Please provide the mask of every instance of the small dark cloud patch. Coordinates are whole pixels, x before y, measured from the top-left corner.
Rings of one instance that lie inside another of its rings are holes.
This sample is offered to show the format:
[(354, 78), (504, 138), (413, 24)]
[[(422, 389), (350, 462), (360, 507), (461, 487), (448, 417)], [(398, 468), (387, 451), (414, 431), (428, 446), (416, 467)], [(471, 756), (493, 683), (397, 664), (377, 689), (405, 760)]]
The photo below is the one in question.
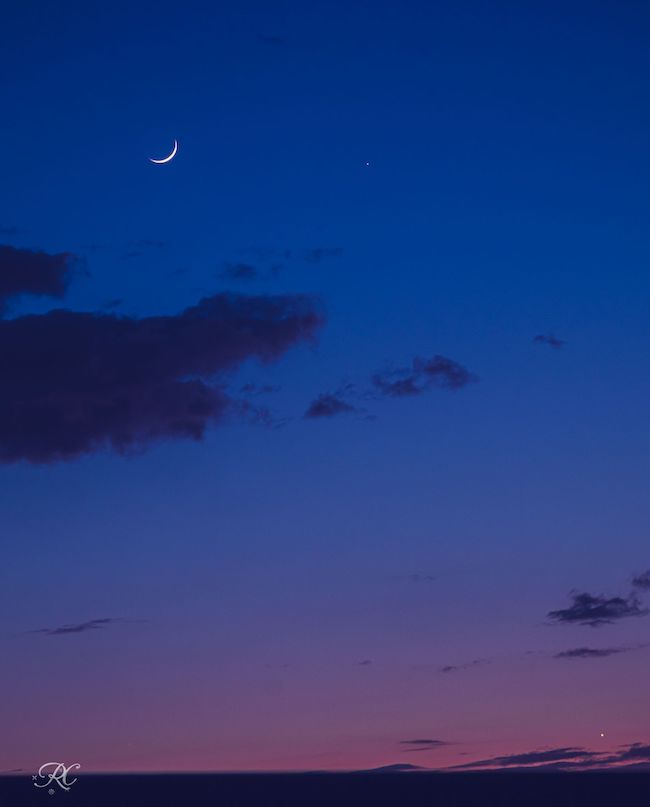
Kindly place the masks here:
[(234, 264), (226, 263), (223, 270), (220, 274), (220, 277), (230, 280), (241, 281), (249, 281), (258, 278), (259, 273), (256, 267), (250, 264), (244, 263), (236, 263)]
[(560, 349), (566, 344), (565, 340), (560, 339), (551, 334), (538, 334), (533, 338), (533, 342), (538, 343), (545, 344), (555, 349)]
[(359, 662), (359, 666), (368, 666), (372, 664), (372, 660), (368, 659), (365, 659)]
[(5, 311), (8, 301), (25, 296), (42, 296), (56, 298), (63, 297), (72, 278), (74, 269), (78, 264), (78, 259), (71, 253), (48, 254), (44, 252), (21, 249), (6, 245), (0, 245), (0, 315)]
[(634, 587), (644, 590), (650, 591), (650, 570), (648, 570), (635, 577), (632, 582)]
[(99, 618), (80, 623), (65, 625), (53, 628), (45, 628), (29, 631), (29, 633), (38, 633), (50, 636), (55, 636), (75, 634), (101, 629), (103, 629), (109, 625), (124, 621), (123, 620), (114, 618)]
[(550, 611), (547, 615), (551, 621), (562, 624), (577, 624), (595, 627), (619, 621), (624, 618), (644, 616), (648, 614), (648, 609), (641, 608), (638, 598), (633, 594), (626, 598), (619, 597), (607, 598), (601, 595), (594, 596), (587, 593), (572, 593), (572, 604), (569, 608)]
[(393, 378), (391, 374), (376, 374), (372, 380), (376, 387), (380, 390), (382, 394), (394, 397), (402, 397), (419, 395), (424, 391), (417, 382), (416, 378), (412, 376), (408, 376), (404, 378)]
[(436, 355), (428, 359), (416, 357), (410, 367), (403, 367), (376, 374), (372, 377), (372, 382), (375, 388), (383, 395), (393, 397), (407, 397), (419, 395), (433, 387), (438, 387), (454, 390), (459, 389), (477, 380), (476, 376), (457, 362), (440, 355)]
[(457, 665), (447, 665), (440, 668), (440, 672), (445, 674), (452, 673), (485, 665), (490, 663), (490, 659), (479, 659), (481, 658)]
[(355, 407), (345, 401), (341, 398), (333, 394), (325, 393), (320, 395), (312, 401), (305, 413), (303, 418), (310, 419), (328, 418), (345, 413), (351, 413), (357, 411)]
[(259, 296), (216, 294), (175, 315), (136, 318), (112, 314), (61, 310), (0, 321), (0, 372), (4, 391), (0, 399), (0, 463), (24, 460), (38, 464), (71, 459), (108, 448), (123, 453), (165, 439), (201, 439), (207, 428), (237, 410), (236, 403), (226, 394), (224, 376), (252, 357), (267, 363), (277, 359), (291, 347), (312, 340), (324, 319), (314, 298), (297, 295)]
[(413, 739), (411, 740), (404, 740), (400, 741), (401, 745), (413, 746), (410, 750), (429, 750), (449, 745), (444, 741), (436, 739)]
[(627, 648), (599, 648), (579, 647), (560, 652), (554, 655), (554, 658), (561, 659), (571, 659), (602, 658), (626, 652)]
[(0, 225), (0, 236), (6, 236), (10, 237), (18, 235), (21, 231), (17, 227), (13, 226), (4, 226)]

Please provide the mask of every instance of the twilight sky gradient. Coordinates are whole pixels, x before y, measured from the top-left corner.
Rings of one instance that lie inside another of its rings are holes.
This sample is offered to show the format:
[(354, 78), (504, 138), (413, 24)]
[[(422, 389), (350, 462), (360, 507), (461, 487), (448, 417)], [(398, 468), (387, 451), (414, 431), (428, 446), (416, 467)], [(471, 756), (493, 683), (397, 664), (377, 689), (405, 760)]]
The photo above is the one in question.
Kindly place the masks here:
[[(406, 763), (432, 767), (650, 761), (647, 689), (650, 660), (650, 554), (648, 550), (649, 352), (650, 8), (644, 2), (365, 2), (116, 2), (109, 5), (23, 1), (3, 10), (0, 56), (0, 370), (1, 641), (0, 770), (35, 769), (49, 758), (80, 762), (84, 771), (343, 769)], [(147, 158), (167, 155), (176, 137), (181, 145), (173, 163), (154, 167)]]

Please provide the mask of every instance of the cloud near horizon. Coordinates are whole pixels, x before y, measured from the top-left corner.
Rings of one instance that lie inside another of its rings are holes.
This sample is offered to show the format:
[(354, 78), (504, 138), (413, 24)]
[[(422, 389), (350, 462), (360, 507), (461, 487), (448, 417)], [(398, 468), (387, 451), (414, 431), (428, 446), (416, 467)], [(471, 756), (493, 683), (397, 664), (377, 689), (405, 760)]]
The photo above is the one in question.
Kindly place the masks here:
[(118, 618), (97, 618), (85, 622), (65, 625), (54, 628), (45, 628), (28, 631), (28, 633), (38, 633), (50, 636), (77, 634), (88, 631), (100, 629), (104, 629), (107, 625), (125, 621)]
[(462, 769), (510, 769), (514, 768), (572, 770), (595, 768), (609, 768), (624, 767), (628, 763), (650, 762), (650, 746), (638, 742), (623, 746), (624, 750), (613, 752), (592, 751), (581, 747), (564, 747), (538, 750), (491, 758), (454, 766), (451, 770)]
[(238, 408), (224, 390), (224, 376), (252, 357), (267, 363), (278, 358), (292, 346), (311, 340), (325, 320), (314, 298), (300, 295), (254, 296), (222, 293), (206, 298), (176, 315), (136, 318), (107, 313), (54, 310), (42, 315), (30, 315), (0, 322), (0, 370), (6, 391), (0, 401), (0, 462), (26, 461), (38, 464), (70, 459), (108, 448), (121, 453), (168, 438), (201, 440), (207, 428)]
[(403, 749), (405, 752), (433, 750), (445, 746), (449, 745), (449, 743), (441, 740), (425, 738), (421, 739), (402, 740), (399, 744), (409, 746), (408, 748)]
[(547, 615), (550, 620), (562, 624), (573, 624), (588, 625), (594, 627), (612, 623), (628, 617), (644, 616), (649, 613), (648, 609), (641, 608), (638, 598), (633, 594), (626, 598), (619, 597), (607, 598), (601, 595), (594, 596), (587, 593), (572, 593), (573, 604), (568, 608), (550, 611)]
[(485, 759), (459, 765), (453, 768), (466, 769), (492, 767), (500, 768), (516, 766), (535, 766), (541, 764), (563, 762), (570, 760), (585, 760), (598, 756), (598, 754), (579, 747), (561, 747), (557, 748), (520, 753)]
[(42, 296), (62, 299), (72, 278), (74, 266), (78, 259), (73, 253), (65, 253), (49, 254), (45, 252), (18, 248), (6, 245), (0, 245), (0, 315), (5, 312), (9, 301), (25, 296)]
[(631, 648), (599, 648), (579, 647), (560, 652), (554, 655), (554, 658), (560, 659), (589, 658), (602, 658), (626, 652)]

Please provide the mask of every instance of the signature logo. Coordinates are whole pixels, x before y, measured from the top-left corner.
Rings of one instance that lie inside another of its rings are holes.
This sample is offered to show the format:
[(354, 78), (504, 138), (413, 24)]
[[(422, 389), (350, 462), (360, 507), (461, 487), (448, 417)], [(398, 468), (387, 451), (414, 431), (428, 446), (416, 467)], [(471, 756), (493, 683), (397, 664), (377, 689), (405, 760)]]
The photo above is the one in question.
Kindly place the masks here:
[[(71, 780), (68, 778), (72, 770), (78, 770), (81, 766), (77, 763), (67, 766), (63, 763), (57, 762), (47, 762), (40, 767), (37, 775), (32, 776), (34, 786), (38, 788), (45, 788), (49, 787), (48, 794), (53, 795), (55, 791), (51, 786), (53, 782), (65, 791), (69, 791), (72, 785), (77, 781), (76, 777)], [(36, 779), (46, 779), (45, 783), (39, 783)]]

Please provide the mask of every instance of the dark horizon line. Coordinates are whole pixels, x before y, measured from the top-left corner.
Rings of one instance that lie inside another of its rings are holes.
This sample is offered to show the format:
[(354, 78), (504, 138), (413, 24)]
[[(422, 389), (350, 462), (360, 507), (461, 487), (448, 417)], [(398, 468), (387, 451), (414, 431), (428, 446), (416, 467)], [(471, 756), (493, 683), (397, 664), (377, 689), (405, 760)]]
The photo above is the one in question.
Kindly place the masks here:
[[(385, 776), (401, 776), (417, 774), (467, 776), (502, 774), (530, 774), (535, 773), (539, 775), (580, 775), (617, 773), (644, 774), (650, 773), (650, 765), (641, 765), (635, 764), (576, 769), (550, 767), (542, 764), (537, 766), (490, 768), (464, 770), (456, 768), (417, 768), (402, 770), (391, 765), (365, 769), (328, 770), (324, 769), (300, 770), (205, 770), (188, 771), (184, 770), (162, 771), (79, 771), (77, 775), (85, 777), (146, 776), (320, 776), (349, 776), (373, 774)], [(0, 771), (0, 779), (27, 776), (32, 776), (32, 770), (20, 770)]]

